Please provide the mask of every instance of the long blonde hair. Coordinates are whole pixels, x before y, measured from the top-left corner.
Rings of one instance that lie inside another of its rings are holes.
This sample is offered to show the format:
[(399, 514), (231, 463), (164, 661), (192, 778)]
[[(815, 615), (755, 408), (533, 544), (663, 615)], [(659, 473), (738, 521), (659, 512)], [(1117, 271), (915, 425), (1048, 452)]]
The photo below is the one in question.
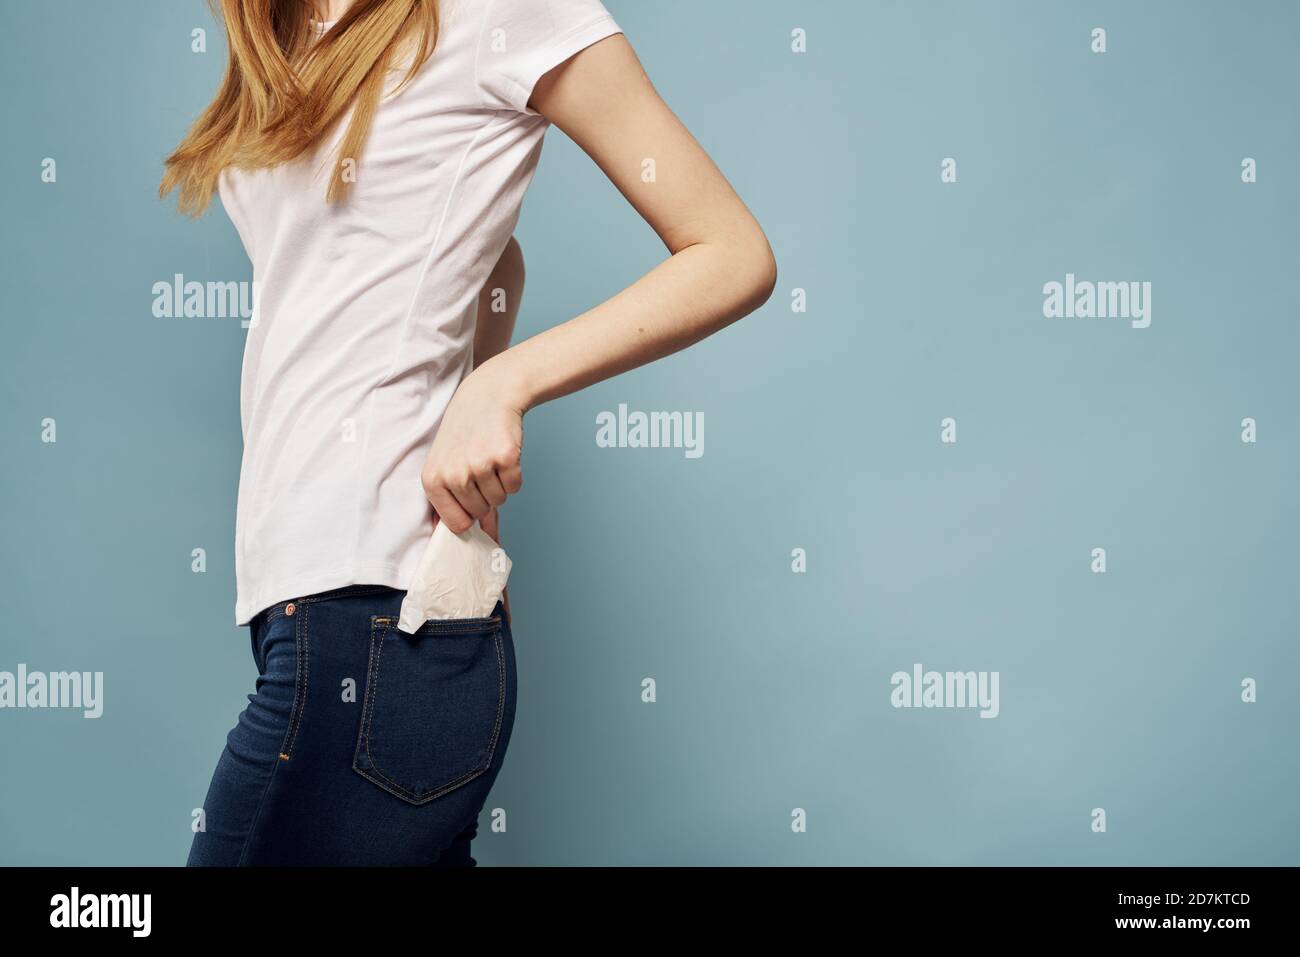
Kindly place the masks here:
[(409, 68), (398, 89), (406, 85), (434, 51), (439, 29), (438, 0), (354, 0), (334, 25), (313, 44), (311, 14), (307, 0), (208, 0), (214, 12), (226, 25), (229, 53), (224, 77), (216, 96), (165, 163), (159, 196), (178, 190), (178, 208), (196, 217), (208, 207), (222, 170), (232, 166), (243, 169), (269, 168), (298, 157), (323, 138), (355, 103), (348, 129), (340, 142), (325, 200), (338, 203), (347, 196), (353, 177), (344, 175), (347, 161), (357, 162), (369, 133), (389, 70), (407, 40), (415, 40)]

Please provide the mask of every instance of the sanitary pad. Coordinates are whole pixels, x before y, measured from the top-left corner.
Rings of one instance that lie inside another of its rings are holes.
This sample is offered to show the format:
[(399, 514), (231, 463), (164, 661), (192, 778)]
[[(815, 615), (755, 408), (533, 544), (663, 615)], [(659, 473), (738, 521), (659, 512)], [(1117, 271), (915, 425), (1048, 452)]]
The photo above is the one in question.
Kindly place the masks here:
[(453, 533), (443, 522), (438, 521), (400, 609), (398, 629), (411, 635), (431, 619), (481, 618), (491, 614), (502, 595), (512, 564), (505, 552), (477, 523), (461, 534)]

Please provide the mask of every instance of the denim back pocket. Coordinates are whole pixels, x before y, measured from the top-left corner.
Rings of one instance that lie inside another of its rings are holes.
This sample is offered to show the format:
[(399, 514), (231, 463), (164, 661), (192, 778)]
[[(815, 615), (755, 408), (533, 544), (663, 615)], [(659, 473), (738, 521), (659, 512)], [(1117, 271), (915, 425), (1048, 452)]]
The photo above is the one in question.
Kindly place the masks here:
[(412, 636), (397, 629), (397, 618), (375, 616), (371, 621), (370, 653), (361, 724), (352, 769), (384, 789), (410, 803), (424, 804), (474, 779), (490, 767), (501, 730), (506, 701), (506, 666), (500, 617), (428, 621)]

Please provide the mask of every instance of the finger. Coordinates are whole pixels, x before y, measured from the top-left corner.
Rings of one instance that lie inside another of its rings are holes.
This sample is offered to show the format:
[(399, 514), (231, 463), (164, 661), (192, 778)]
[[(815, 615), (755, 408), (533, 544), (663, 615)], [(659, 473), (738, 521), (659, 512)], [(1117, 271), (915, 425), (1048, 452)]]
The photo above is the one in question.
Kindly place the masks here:
[(515, 465), (496, 469), (496, 473), (505, 492), (512, 495), (518, 492), (522, 486), (522, 473), (521, 466)]
[(458, 534), (468, 529), (473, 524), (473, 519), (460, 505), (449, 489), (444, 486), (437, 486), (426, 493), (439, 519), (450, 528), (453, 532)]
[(480, 491), (489, 504), (494, 507), (502, 505), (506, 501), (507, 493), (497, 473), (490, 469), (476, 475), (476, 483)]
[(473, 519), (478, 519), (489, 510), (490, 506), (472, 478), (468, 482), (455, 486), (451, 490), (462, 509)]
[(480, 520), (480, 528), (500, 546), (499, 527), (499, 509), (493, 508), (485, 515)]

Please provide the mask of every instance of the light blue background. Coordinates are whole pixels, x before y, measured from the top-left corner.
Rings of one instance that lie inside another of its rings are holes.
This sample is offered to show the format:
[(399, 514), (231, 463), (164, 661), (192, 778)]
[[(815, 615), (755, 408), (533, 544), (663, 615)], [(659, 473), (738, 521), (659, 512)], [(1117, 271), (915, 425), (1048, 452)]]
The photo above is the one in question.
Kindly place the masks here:
[[(505, 768), (487, 806), (507, 809), (508, 831), (475, 842), (483, 864), (1300, 864), (1297, 679), (1297, 183), (1300, 14), (1293, 3), (608, 1), (658, 88), (714, 157), (769, 232), (781, 268), (777, 293), (762, 311), (682, 354), (529, 413), (524, 492), (503, 513), (520, 673), (519, 713)], [(0, 711), (0, 863), (182, 864), (217, 755), (255, 677), (246, 633), (233, 623), (233, 521), (241, 444), (237, 386), (244, 333), (236, 320), (153, 318), (151, 285), (161, 279), (248, 280), (250, 267), (220, 207), (194, 225), (154, 198), (161, 160), (214, 91), (225, 53), (215, 29), (206, 56), (190, 53), (190, 29), (213, 24), (199, 1), (6, 3), (0, 89), (3, 274), (0, 669), (104, 671), (106, 712)], [(553, 130), (518, 230), (529, 269), (520, 334), (532, 334), (612, 295), (660, 259), (661, 244), (581, 151)], [(1083, 279), (1152, 281), (1153, 324), (1041, 318), (1042, 285), (1070, 271)], [(889, 675), (912, 667), (1001, 672), (1001, 715), (891, 708)], [(594, 417), (618, 406), (703, 413), (706, 454), (596, 447)], [(939, 183), (939, 161), (957, 158), (959, 183)], [(959, 443), (940, 444), (939, 421), (957, 419)], [(1108, 573), (1090, 573), (1091, 548), (1108, 549)], [(1094, 26), (1108, 30), (1109, 53), (1089, 52)], [(1259, 703), (1240, 702), (1242, 678), (1258, 679)], [(1238, 438), (1245, 416), (1259, 420), (1257, 445)], [(40, 182), (42, 158), (58, 160), (58, 184)], [(808, 53), (789, 51), (793, 27), (808, 30)], [(1245, 156), (1259, 161), (1259, 183), (1240, 182)], [(58, 420), (58, 444), (39, 441), (44, 417)], [(207, 548), (207, 574), (190, 572), (192, 548)], [(807, 574), (790, 572), (794, 547), (808, 549)], [(1107, 809), (1108, 833), (1091, 833), (1092, 808)], [(639, 700), (643, 677), (657, 679), (658, 703)], [(807, 809), (808, 833), (791, 833), (793, 808)], [(791, 312), (793, 289), (807, 289), (809, 312)]]

